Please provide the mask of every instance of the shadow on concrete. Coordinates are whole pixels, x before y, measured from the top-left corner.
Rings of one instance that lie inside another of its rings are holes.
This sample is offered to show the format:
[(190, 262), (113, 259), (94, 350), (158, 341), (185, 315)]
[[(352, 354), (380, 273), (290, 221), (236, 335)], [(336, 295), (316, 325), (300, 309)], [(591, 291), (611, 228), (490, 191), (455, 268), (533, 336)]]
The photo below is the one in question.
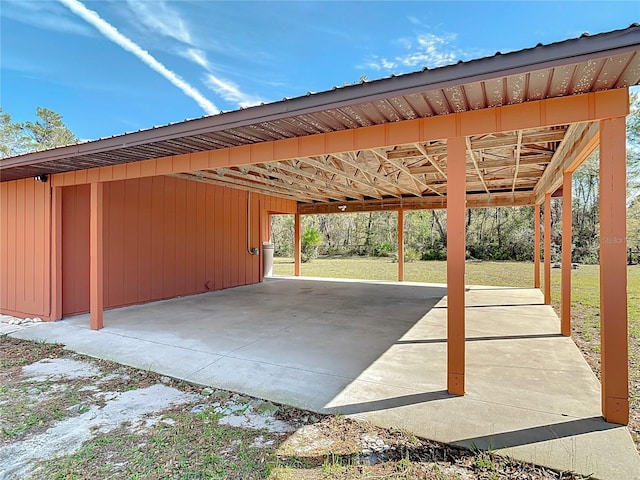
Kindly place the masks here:
[[(517, 335), (493, 336), (469, 337), (465, 338), (465, 342), (503, 340), (517, 340), (530, 339), (553, 338), (558, 338), (564, 336), (559, 333), (557, 334), (539, 334)], [(423, 344), (446, 343), (448, 339), (444, 338), (438, 339), (429, 339), (407, 340), (400, 340), (395, 343), (399, 345), (410, 344)]]
[(458, 440), (452, 443), (462, 446), (487, 450), (499, 449), (526, 445), (595, 432), (620, 428), (620, 425), (614, 424), (607, 422), (601, 417), (590, 417), (536, 427)]
[[(465, 305), (465, 309), (491, 308), (500, 307), (522, 307), (543, 306), (545, 303), (510, 303), (512, 304), (502, 302), (498, 303), (484, 304), (473, 304), (473, 302), (469, 302)], [(446, 310), (448, 305), (438, 305), (433, 307), (433, 309), (440, 310)]]
[(445, 390), (427, 392), (400, 396), (372, 401), (342, 405), (327, 409), (336, 414), (351, 415), (368, 412), (378, 411), (407, 406), (420, 404), (439, 400), (443, 400), (456, 397), (450, 394)]

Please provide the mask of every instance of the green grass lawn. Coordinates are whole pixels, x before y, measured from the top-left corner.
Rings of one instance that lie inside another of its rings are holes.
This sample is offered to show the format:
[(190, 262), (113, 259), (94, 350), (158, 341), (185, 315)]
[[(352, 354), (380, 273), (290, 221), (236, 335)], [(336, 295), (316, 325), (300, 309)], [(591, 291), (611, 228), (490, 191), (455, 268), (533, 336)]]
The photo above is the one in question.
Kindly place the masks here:
[[(572, 272), (572, 335), (594, 371), (598, 376), (600, 372), (599, 299), (599, 267), (595, 265), (585, 265)], [(351, 258), (320, 258), (301, 265), (301, 275), (306, 276), (397, 281), (397, 264), (390, 258), (355, 257)], [(629, 266), (627, 275), (629, 336), (631, 421), (630, 426), (636, 445), (640, 447), (640, 266)], [(534, 263), (512, 262), (468, 261), (466, 265), (466, 283), (470, 285), (484, 285), (526, 287), (533, 287)], [(417, 261), (405, 264), (405, 280), (417, 282), (446, 283), (446, 261)], [(551, 281), (552, 287), (552, 305), (558, 310), (560, 303), (560, 269), (552, 269)], [(274, 274), (293, 275), (294, 271), (293, 258), (275, 258)]]

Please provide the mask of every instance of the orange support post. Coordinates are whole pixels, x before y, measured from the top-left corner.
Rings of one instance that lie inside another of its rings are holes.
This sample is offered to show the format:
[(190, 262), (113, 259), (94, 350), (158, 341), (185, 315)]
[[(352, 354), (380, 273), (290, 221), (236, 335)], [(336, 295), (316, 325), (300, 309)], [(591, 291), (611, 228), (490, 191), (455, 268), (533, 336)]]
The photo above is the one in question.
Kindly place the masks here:
[(103, 183), (92, 183), (90, 193), (90, 325), (92, 330), (98, 330), (103, 328), (104, 295), (103, 280)]
[(62, 318), (62, 187), (53, 187), (51, 193), (52, 197), (51, 216), (51, 302), (50, 320), (54, 321)]
[(546, 192), (544, 203), (544, 304), (551, 305), (551, 194)]
[(600, 300), (602, 411), (606, 421), (627, 425), (629, 418), (628, 385), (627, 291), (626, 240), (626, 177), (625, 118), (621, 117), (600, 121)]
[(536, 204), (534, 207), (534, 288), (540, 288), (540, 205)]
[(466, 146), (464, 137), (448, 138), (447, 145), (447, 375), (447, 389), (450, 394), (459, 395), (464, 395), (465, 352), (465, 254), (466, 250), (465, 233), (466, 185)]
[(404, 210), (398, 210), (397, 225), (398, 256), (398, 281), (400, 282), (404, 281)]
[(561, 273), (561, 335), (566, 336), (571, 336), (571, 283), (572, 261), (572, 172), (563, 172), (563, 179), (562, 228), (562, 250)]
[(301, 217), (299, 213), (294, 214), (294, 276), (300, 276), (301, 272)]

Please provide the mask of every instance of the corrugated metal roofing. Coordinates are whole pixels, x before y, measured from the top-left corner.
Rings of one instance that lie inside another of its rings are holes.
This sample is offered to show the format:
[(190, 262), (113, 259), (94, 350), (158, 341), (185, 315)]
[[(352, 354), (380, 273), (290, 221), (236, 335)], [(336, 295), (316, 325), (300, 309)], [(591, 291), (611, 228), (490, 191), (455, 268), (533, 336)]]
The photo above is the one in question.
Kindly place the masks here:
[(53, 149), (0, 160), (0, 181), (131, 162), (163, 156), (201, 151), (361, 127), (551, 98), (632, 86), (640, 83), (640, 25), (634, 23), (626, 29), (573, 39), (514, 52), (412, 73), (338, 88), (327, 91), (249, 108), (70, 146)]

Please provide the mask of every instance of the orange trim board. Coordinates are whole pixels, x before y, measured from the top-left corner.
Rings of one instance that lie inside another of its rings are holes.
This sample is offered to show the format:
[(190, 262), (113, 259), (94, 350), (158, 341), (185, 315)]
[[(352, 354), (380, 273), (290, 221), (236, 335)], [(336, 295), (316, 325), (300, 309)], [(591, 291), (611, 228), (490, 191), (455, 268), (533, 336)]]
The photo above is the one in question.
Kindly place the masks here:
[(326, 133), (194, 153), (170, 156), (115, 166), (110, 166), (53, 175), (52, 182), (54, 186), (63, 186), (100, 181), (190, 172), (204, 169), (289, 160), (302, 157), (386, 147), (394, 145), (481, 134), (599, 120), (609, 118), (627, 116), (629, 109), (628, 90), (624, 88), (568, 97), (564, 97), (431, 117)]

